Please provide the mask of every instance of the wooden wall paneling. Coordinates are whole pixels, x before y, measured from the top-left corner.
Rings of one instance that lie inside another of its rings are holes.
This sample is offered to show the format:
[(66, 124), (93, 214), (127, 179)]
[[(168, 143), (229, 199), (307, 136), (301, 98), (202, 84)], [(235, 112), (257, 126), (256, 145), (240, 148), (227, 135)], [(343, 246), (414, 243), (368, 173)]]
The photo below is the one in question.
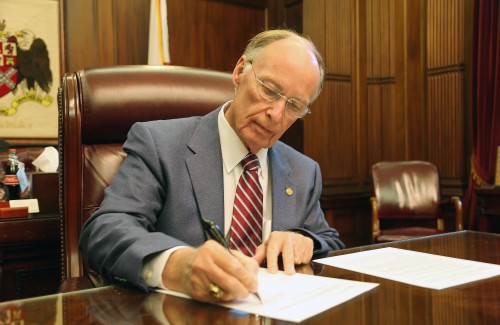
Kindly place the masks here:
[(387, 157), (390, 144), (384, 143), (390, 134), (389, 121), (392, 117), (388, 108), (384, 106), (384, 97), (382, 91), (383, 83), (389, 84), (393, 79), (386, 78), (384, 79), (381, 75), (380, 25), (380, 5), (379, 1), (366, 1), (366, 15), (367, 19), (366, 28), (366, 41), (367, 61), (366, 72), (362, 71), (367, 75), (367, 109), (369, 118), (368, 125), (369, 134), (373, 136), (368, 139), (370, 148), (369, 163), (370, 167), (376, 161), (383, 160)]
[(429, 160), (437, 165), (443, 178), (454, 179), (463, 179), (465, 175), (465, 146), (464, 119), (465, 111), (464, 94), (466, 90), (465, 83), (465, 45), (464, 41), (465, 25), (465, 1), (436, 0), (427, 2), (427, 28), (429, 32), (427, 40), (427, 64), (426, 68), (427, 98), (428, 150)]
[(387, 74), (394, 77), (394, 85), (390, 88), (392, 101), (390, 106), (394, 112), (395, 119), (391, 129), (393, 129), (392, 150), (391, 154), (388, 158), (391, 160), (407, 160), (409, 155), (408, 138), (408, 124), (417, 122), (408, 120), (408, 108), (407, 84), (408, 78), (407, 74), (408, 62), (408, 42), (412, 41), (413, 37), (408, 34), (407, 17), (405, 13), (405, 8), (410, 0), (403, 1), (397, 0), (384, 0), (387, 1), (386, 9), (389, 13), (388, 19), (390, 23), (386, 26), (388, 29), (382, 32), (390, 35), (389, 43), (386, 48), (389, 53), (389, 63), (390, 69)]
[[(326, 171), (326, 178), (351, 178), (359, 173), (358, 167), (356, 163), (359, 146), (359, 125), (357, 121), (359, 109), (356, 105), (356, 85), (353, 80), (353, 75), (356, 71), (355, 64), (355, 44), (351, 40), (356, 37), (352, 1), (326, 1), (325, 6), (326, 12), (325, 21), (329, 23), (325, 27), (325, 50), (324, 57), (327, 69), (325, 88), (325, 98), (329, 100), (322, 109), (321, 123), (325, 126), (319, 129), (312, 119), (308, 127), (309, 137), (304, 138), (306, 145), (305, 150), (308, 155), (310, 142), (316, 142), (320, 139), (329, 139), (323, 142), (320, 156), (314, 153), (309, 154), (319, 161), (326, 161), (329, 165), (323, 165), (321, 169)], [(319, 157), (324, 155), (328, 157)]]
[[(323, 91), (313, 104), (310, 106), (312, 113), (304, 118), (304, 150), (305, 154), (316, 160), (322, 168), (322, 174), (324, 179), (330, 177), (328, 167), (330, 165), (327, 159), (322, 153), (329, 147), (328, 124), (329, 97), (329, 91), (325, 89), (329, 87), (329, 82), (325, 80)], [(305, 0), (303, 10), (303, 23), (304, 33), (310, 37), (325, 60), (326, 44), (326, 21), (326, 7), (326, 0), (311, 1)]]
[[(117, 37), (117, 33), (120, 29), (126, 27), (117, 23), (117, 17), (114, 11), (114, 5), (113, 0), (100, 0), (96, 5), (95, 19), (97, 23), (98, 32), (95, 36), (96, 46), (93, 50), (97, 51), (97, 53), (99, 60), (99, 66), (109, 66), (114, 65), (117, 61), (117, 51), (116, 47), (119, 42), (116, 41)], [(131, 36), (130, 39), (133, 43), (133, 39)], [(130, 20), (134, 20), (135, 15)], [(127, 8), (130, 6), (124, 6)]]
[(249, 38), (263, 30), (266, 25), (266, 3), (262, 1), (260, 5), (254, 1), (250, 3), (242, 1), (238, 3), (234, 2), (228, 2), (201, 0), (188, 0), (184, 1), (168, 0), (168, 18), (171, 56), (172, 64), (212, 69), (215, 70), (232, 72), (235, 64), (243, 52)]
[(309, 36), (325, 60), (325, 52), (326, 40), (325, 35), (326, 21), (326, 0), (303, 0), (303, 32)]
[[(404, 93), (405, 84), (404, 53), (404, 18), (401, 1), (383, 0), (366, 2), (367, 18), (367, 78), (368, 88), (367, 109), (371, 118), (368, 122), (368, 128), (375, 137), (369, 140), (371, 150), (369, 160), (369, 167), (380, 160), (404, 160), (406, 151), (406, 109)], [(380, 114), (377, 118), (374, 114)]]
[(330, 119), (332, 105), (332, 98), (331, 100), (333, 84), (328, 80), (325, 80), (323, 87), (323, 92), (311, 106), (312, 113), (304, 119), (304, 146), (305, 154), (318, 162), (321, 168), (323, 179), (331, 179), (334, 175), (332, 158), (334, 153), (328, 155), (328, 148), (332, 147), (332, 141)]
[(463, 95), (464, 109), (464, 124), (465, 140), (464, 144), (465, 150), (465, 167), (466, 172), (464, 177), (465, 183), (464, 187), (467, 186), (469, 175), (471, 168), (472, 144), (473, 138), (472, 134), (471, 111), (472, 107), (471, 94), (472, 85), (471, 80), (473, 32), (473, 0), (464, 0), (464, 9), (462, 14), (464, 15), (463, 22), (464, 20), (464, 36), (463, 40), (465, 69), (464, 74), (465, 90)]
[[(366, 18), (365, 30), (366, 38), (366, 65), (364, 70), (361, 74), (366, 75), (366, 98), (367, 124), (366, 124), (368, 135), (368, 165), (371, 166), (374, 162), (383, 160), (382, 149), (383, 130), (382, 123), (382, 110), (379, 89), (375, 86), (374, 77), (374, 51), (375, 53), (373, 31), (374, 20), (372, 6), (373, 1), (369, 0), (365, 2)], [(360, 92), (364, 92), (362, 88)]]
[[(113, 0), (113, 11), (112, 15), (113, 19), (109, 19), (114, 25), (107, 28), (112, 28), (115, 36), (114, 40), (108, 40), (113, 44), (114, 52), (114, 64), (118, 65), (137, 64), (146, 64), (148, 56), (149, 27), (150, 11), (150, 1), (140, 0), (126, 0), (125, 4), (123, 0)], [(108, 47), (103, 47), (101, 53), (103, 55), (102, 51), (106, 51)], [(99, 4), (103, 0), (98, 0)]]
[(67, 58), (67, 34), (68, 32), (66, 28), (67, 26), (67, 14), (66, 16), (67, 9), (67, 5), (65, 0), (59, 0), (59, 33), (60, 49), (59, 58), (60, 62), (59, 64), (60, 72), (59, 76), (53, 78), (55, 83), (59, 85), (63, 75), (66, 71), (67, 65), (66, 66)]
[(285, 13), (285, 17), (284, 24), (289, 28), (291, 28), (301, 33), (303, 31), (302, 20), (303, 8), (302, 4), (302, 0), (286, 0), (284, 6)]
[(393, 7), (394, 3), (390, 0), (380, 0), (373, 3), (374, 28), (373, 41), (376, 45), (377, 52), (375, 52), (379, 66), (374, 69), (375, 74), (373, 75), (376, 85), (380, 91), (382, 114), (382, 129), (385, 130), (383, 140), (386, 145), (383, 145), (384, 153), (384, 157), (389, 157), (394, 156), (396, 152), (402, 137), (398, 133), (405, 129), (398, 127), (400, 121), (399, 117), (405, 108), (398, 105), (395, 97), (396, 93), (395, 89), (397, 85), (396, 80), (396, 75), (395, 62), (397, 56), (394, 52), (395, 37), (397, 26)]
[(412, 0), (406, 2), (405, 17), (407, 34), (406, 51), (405, 57), (407, 61), (406, 66), (406, 84), (405, 99), (407, 107), (407, 120), (408, 144), (407, 142), (408, 152), (406, 156), (408, 160), (426, 160), (427, 156), (426, 151), (427, 135), (425, 122), (426, 118), (425, 105), (424, 68), (423, 70), (425, 56), (423, 51), (425, 47), (425, 27), (423, 22), (425, 18), (425, 1), (420, 1)]
[(95, 1), (66, 1), (66, 28), (67, 32), (66, 37), (66, 71), (61, 72), (71, 72), (78, 69), (86, 67), (97, 66), (99, 61), (97, 50), (96, 37), (98, 33), (98, 24), (96, 23), (94, 15), (95, 11)]
[[(369, 118), (370, 111), (368, 109), (367, 98), (367, 63), (368, 59), (367, 48), (367, 19), (366, 2), (371, 0), (358, 0), (356, 9), (353, 14), (356, 18), (357, 25), (356, 28), (355, 39), (356, 43), (354, 56), (356, 59), (356, 71), (354, 81), (356, 85), (355, 98), (356, 106), (358, 109), (359, 144), (357, 157), (360, 174), (359, 179), (359, 184), (369, 184), (370, 168), (369, 159), (370, 155), (369, 142), (370, 135), (368, 125), (371, 122)], [(371, 237), (371, 230), (369, 235)]]
[(348, 178), (351, 183), (357, 183), (357, 176), (363, 173), (358, 163), (360, 160), (359, 154), (361, 150), (360, 146), (361, 132), (359, 121), (361, 107), (356, 105), (356, 94), (358, 91), (356, 79), (357, 63), (356, 55), (357, 47), (355, 42), (357, 33), (356, 26), (356, 6), (354, 2), (350, 1), (342, 1), (338, 12), (343, 16), (339, 20), (344, 28), (339, 28), (340, 43), (338, 45), (343, 49), (341, 56), (340, 79), (338, 83), (339, 97), (340, 101), (338, 107), (333, 111), (338, 114), (338, 118), (331, 119), (332, 125), (342, 125), (343, 130), (338, 130), (334, 138), (335, 144), (333, 150), (339, 155), (346, 155), (343, 161), (336, 158), (335, 162), (342, 162), (342, 164), (332, 165), (341, 172), (335, 177), (342, 178)]
[(65, 72), (72, 72), (79, 69), (125, 64), (147, 64), (149, 22), (149, 1), (139, 0), (101, 0), (81, 1), (66, 1), (66, 67)]
[(377, 161), (382, 161), (384, 156), (382, 153), (382, 140), (383, 136), (382, 119), (382, 109), (380, 103), (379, 93), (378, 89), (371, 84), (369, 79), (367, 85), (367, 103), (370, 103), (367, 112), (368, 119), (367, 125), (368, 135), (368, 162), (369, 168)]
[(302, 0), (277, 0), (273, 1), (268, 1), (269, 18), (268, 22), (269, 28), (282, 28), (284, 27), (293, 29), (299, 32), (303, 31), (302, 23), (303, 9), (302, 4)]

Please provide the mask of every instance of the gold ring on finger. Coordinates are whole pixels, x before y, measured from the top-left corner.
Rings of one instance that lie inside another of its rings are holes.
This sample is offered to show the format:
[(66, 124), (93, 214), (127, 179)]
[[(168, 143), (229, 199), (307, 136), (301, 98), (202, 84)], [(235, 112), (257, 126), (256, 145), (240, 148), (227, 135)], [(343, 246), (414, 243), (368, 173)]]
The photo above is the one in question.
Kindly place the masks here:
[(224, 291), (218, 286), (213, 283), (210, 283), (208, 287), (209, 289), (209, 294), (213, 297), (217, 299), (219, 299), (223, 297), (224, 293)]

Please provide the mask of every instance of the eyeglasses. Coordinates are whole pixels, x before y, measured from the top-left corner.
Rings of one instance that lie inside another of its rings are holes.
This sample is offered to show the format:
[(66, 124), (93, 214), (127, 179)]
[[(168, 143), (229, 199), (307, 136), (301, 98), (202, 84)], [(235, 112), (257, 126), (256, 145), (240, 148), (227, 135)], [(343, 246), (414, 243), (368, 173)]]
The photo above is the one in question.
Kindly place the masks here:
[(252, 65), (252, 69), (257, 83), (257, 88), (260, 96), (269, 102), (273, 102), (278, 100), (281, 98), (285, 99), (286, 105), (285, 105), (287, 113), (293, 117), (298, 118), (303, 118), (306, 114), (310, 114), (311, 110), (307, 106), (297, 99), (293, 98), (288, 98), (280, 93), (280, 91), (273, 85), (262, 80), (257, 77), (253, 68), (252, 60), (248, 62)]

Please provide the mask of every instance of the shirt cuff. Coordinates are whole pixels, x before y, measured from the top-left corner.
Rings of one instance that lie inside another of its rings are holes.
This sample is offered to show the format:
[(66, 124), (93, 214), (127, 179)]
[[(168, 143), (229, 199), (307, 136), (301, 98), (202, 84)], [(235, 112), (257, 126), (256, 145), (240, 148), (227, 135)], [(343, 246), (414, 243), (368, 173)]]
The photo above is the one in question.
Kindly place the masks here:
[(160, 253), (150, 260), (144, 264), (142, 270), (143, 278), (148, 286), (152, 288), (156, 288), (167, 289), (162, 280), (162, 274), (166, 264), (171, 254), (177, 250), (187, 246), (177, 246), (167, 250)]

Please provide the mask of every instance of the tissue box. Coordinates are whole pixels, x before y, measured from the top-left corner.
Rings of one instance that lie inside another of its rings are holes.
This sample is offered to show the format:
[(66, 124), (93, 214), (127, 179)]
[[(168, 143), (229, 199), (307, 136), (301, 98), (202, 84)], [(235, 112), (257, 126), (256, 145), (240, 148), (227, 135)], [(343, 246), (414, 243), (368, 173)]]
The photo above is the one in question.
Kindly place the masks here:
[(59, 184), (59, 172), (52, 172), (48, 173), (42, 172), (33, 172), (31, 175), (30, 185), (31, 183), (31, 197), (38, 200), (40, 214), (59, 214), (59, 200), (58, 198), (59, 192), (58, 188)]

